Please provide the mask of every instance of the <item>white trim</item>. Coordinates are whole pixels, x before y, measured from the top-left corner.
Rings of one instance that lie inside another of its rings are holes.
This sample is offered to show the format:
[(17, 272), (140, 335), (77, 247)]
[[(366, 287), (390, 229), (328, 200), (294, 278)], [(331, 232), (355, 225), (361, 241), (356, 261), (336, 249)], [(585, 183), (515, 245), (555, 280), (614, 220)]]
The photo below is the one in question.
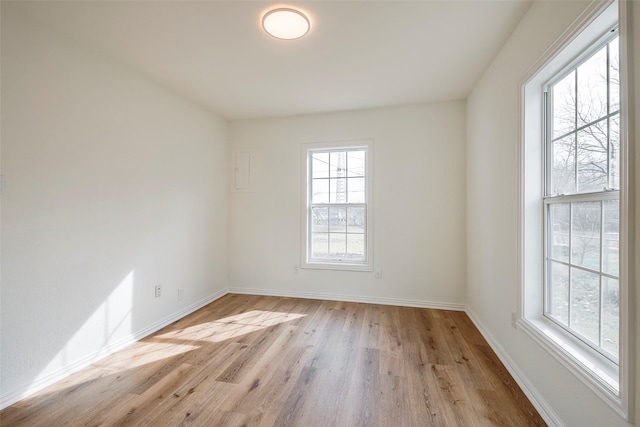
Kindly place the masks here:
[(628, 214), (620, 216), (620, 300), (623, 302), (620, 307), (621, 336), (620, 345), (620, 384), (622, 407), (627, 412), (627, 420), (633, 420), (636, 413), (636, 375), (637, 363), (635, 326), (637, 313), (636, 302), (635, 249), (632, 235), (635, 231), (635, 197), (637, 189), (635, 185), (635, 160), (636, 146), (635, 133), (636, 127), (635, 102), (636, 90), (634, 78), (634, 59), (638, 46), (633, 45), (634, 32), (640, 31), (640, 25), (633, 21), (633, 8), (639, 6), (632, 1), (620, 0), (619, 13), (620, 41), (620, 85), (627, 90), (622, 90), (620, 96), (620, 143), (621, 157), (629, 160), (621, 164), (620, 177), (620, 210)]
[(580, 362), (580, 353), (576, 349), (577, 347), (568, 346), (564, 349), (561, 344), (557, 343), (551, 339), (546, 334), (541, 332), (541, 328), (539, 325), (544, 321), (534, 321), (527, 319), (520, 319), (517, 323), (518, 327), (522, 330), (568, 370), (574, 374), (577, 378), (604, 401), (613, 410), (622, 418), (626, 418), (626, 414), (622, 408), (622, 404), (621, 399), (615, 397), (612, 391), (608, 390), (603, 379), (597, 376), (592, 369), (584, 367), (583, 363)]
[(393, 298), (362, 296), (311, 292), (282, 290), (269, 290), (257, 288), (233, 287), (228, 288), (228, 293), (239, 294), (285, 297), (337, 301), (398, 306), (457, 311), (465, 311), (465, 305), (457, 303), (444, 303), (431, 301)]
[(188, 315), (220, 298), (228, 293), (226, 288), (216, 292), (153, 323), (148, 326), (121, 339), (116, 342), (89, 354), (71, 363), (60, 369), (45, 375), (37, 379), (27, 386), (4, 394), (0, 398), (0, 410), (34, 394), (41, 390), (98, 361), (146, 337), (168, 325)]
[(543, 397), (531, 383), (523, 372), (518, 368), (516, 364), (495, 338), (491, 335), (487, 329), (469, 306), (465, 306), (466, 313), (505, 367), (547, 424), (552, 427), (563, 427), (564, 425), (560, 419)]

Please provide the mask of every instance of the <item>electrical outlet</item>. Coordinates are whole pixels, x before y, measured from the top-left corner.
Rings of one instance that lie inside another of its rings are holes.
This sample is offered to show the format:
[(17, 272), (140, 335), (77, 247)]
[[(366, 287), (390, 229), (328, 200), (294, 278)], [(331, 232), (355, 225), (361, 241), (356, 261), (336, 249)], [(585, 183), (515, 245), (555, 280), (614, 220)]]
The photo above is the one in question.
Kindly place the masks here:
[(178, 301), (182, 300), (184, 295), (183, 296), (184, 292), (183, 288), (178, 288), (178, 293), (177, 298), (178, 296)]
[(155, 287), (155, 296), (156, 298), (161, 297), (161, 287), (162, 286), (158, 285), (156, 286)]
[(293, 270), (294, 274), (298, 274), (299, 272), (299, 267), (298, 265), (294, 265), (293, 268)]
[(383, 274), (382, 269), (376, 269), (375, 272), (375, 278), (377, 279), (381, 279), (383, 278)]
[(511, 324), (514, 329), (517, 329), (517, 316), (516, 312), (512, 312), (511, 315)]

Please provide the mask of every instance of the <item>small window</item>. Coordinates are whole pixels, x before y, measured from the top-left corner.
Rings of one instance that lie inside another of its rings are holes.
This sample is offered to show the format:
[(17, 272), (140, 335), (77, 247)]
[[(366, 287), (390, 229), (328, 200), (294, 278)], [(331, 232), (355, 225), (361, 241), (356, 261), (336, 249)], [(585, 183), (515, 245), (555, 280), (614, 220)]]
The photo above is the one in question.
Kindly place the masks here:
[(303, 149), (304, 190), (302, 257), (302, 267), (354, 270), (371, 270), (371, 182), (370, 175), (371, 153), (369, 142), (349, 142), (351, 143), (305, 145)]
[(565, 70), (545, 86), (546, 110), (546, 193), (544, 197), (546, 252), (545, 316), (555, 322), (614, 362), (618, 364), (620, 323), (619, 306), (620, 164), (619, 52), (617, 30), (610, 31), (597, 43), (581, 55)]

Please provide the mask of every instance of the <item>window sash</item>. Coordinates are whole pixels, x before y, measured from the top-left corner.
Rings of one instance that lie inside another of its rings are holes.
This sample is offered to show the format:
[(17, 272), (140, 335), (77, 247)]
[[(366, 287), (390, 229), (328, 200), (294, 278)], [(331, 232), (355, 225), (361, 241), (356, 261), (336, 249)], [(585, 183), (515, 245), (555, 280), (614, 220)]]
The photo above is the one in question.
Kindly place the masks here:
[[(554, 185), (553, 174), (553, 143), (573, 135), (574, 143), (574, 180), (575, 191), (568, 194), (585, 194), (579, 190), (578, 179), (578, 166), (577, 155), (578, 149), (577, 136), (580, 132), (603, 121), (607, 120), (607, 158), (606, 162), (607, 168), (607, 182), (605, 191), (614, 190), (619, 190), (619, 188), (611, 188), (611, 172), (610, 168), (611, 162), (611, 120), (621, 114), (619, 109), (611, 110), (611, 95), (610, 63), (611, 53), (608, 47), (610, 42), (619, 37), (619, 27), (615, 26), (601, 36), (599, 40), (592, 44), (559, 72), (543, 85), (543, 121), (545, 145), (544, 156), (545, 161), (543, 174), (545, 181), (544, 188), (545, 196), (559, 195), (552, 191)], [(575, 102), (577, 103), (579, 91), (577, 70), (606, 46), (606, 90), (607, 104), (606, 113), (586, 123), (578, 125), (577, 110), (577, 105), (575, 106), (576, 112), (572, 129), (557, 136), (553, 136), (554, 110), (553, 87), (573, 72), (576, 80), (574, 84)]]
[[(308, 232), (307, 245), (307, 259), (309, 262), (322, 263), (341, 263), (355, 265), (368, 265), (368, 253), (367, 248), (368, 240), (367, 203), (318, 203), (309, 205), (307, 217), (308, 219), (307, 228)], [(313, 227), (313, 217), (312, 213), (314, 209), (321, 209), (323, 208), (344, 208), (348, 213), (348, 209), (363, 209), (363, 232), (349, 232), (348, 218), (345, 219), (347, 223), (343, 231), (332, 231), (329, 223), (326, 232), (314, 232)], [(364, 258), (362, 260), (358, 259), (349, 259), (349, 251), (348, 247), (349, 243), (348, 235), (354, 236), (359, 235), (363, 237)], [(314, 257), (312, 248), (313, 242), (312, 238), (314, 234), (328, 234), (328, 246), (327, 257)], [(345, 252), (344, 257), (331, 257), (331, 235), (345, 235), (347, 247)]]
[[(603, 292), (604, 286), (603, 279), (620, 280), (620, 271), (617, 275), (604, 271), (603, 267), (604, 247), (604, 201), (619, 201), (619, 191), (608, 191), (607, 192), (550, 197), (544, 198), (544, 234), (545, 238), (544, 251), (544, 266), (543, 313), (544, 317), (551, 321), (615, 364), (619, 365), (619, 357), (609, 352), (604, 348), (603, 315)], [(590, 274), (598, 276), (598, 344), (594, 342), (578, 330), (572, 327), (572, 286), (572, 273), (575, 269)], [(573, 204), (583, 202), (599, 203), (600, 218), (598, 248), (599, 258), (597, 270), (575, 262), (573, 258)], [(568, 249), (568, 261), (553, 256), (553, 229), (551, 209), (554, 204), (569, 204)], [(550, 289), (552, 282), (552, 267), (555, 264), (567, 266), (567, 303), (566, 324), (559, 320), (553, 314), (552, 300), (553, 293)], [(620, 326), (620, 319), (617, 320)]]

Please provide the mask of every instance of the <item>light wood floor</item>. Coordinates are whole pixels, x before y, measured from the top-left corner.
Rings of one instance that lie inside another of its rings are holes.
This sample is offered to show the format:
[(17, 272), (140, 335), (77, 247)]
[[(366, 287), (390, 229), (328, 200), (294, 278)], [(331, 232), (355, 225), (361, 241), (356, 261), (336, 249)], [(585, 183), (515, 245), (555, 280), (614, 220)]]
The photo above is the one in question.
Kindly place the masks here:
[(339, 302), (239, 295), (230, 294), (131, 346), (0, 412), (1, 426), (179, 426), (383, 426), (541, 426), (545, 424), (467, 316), (461, 312)]

